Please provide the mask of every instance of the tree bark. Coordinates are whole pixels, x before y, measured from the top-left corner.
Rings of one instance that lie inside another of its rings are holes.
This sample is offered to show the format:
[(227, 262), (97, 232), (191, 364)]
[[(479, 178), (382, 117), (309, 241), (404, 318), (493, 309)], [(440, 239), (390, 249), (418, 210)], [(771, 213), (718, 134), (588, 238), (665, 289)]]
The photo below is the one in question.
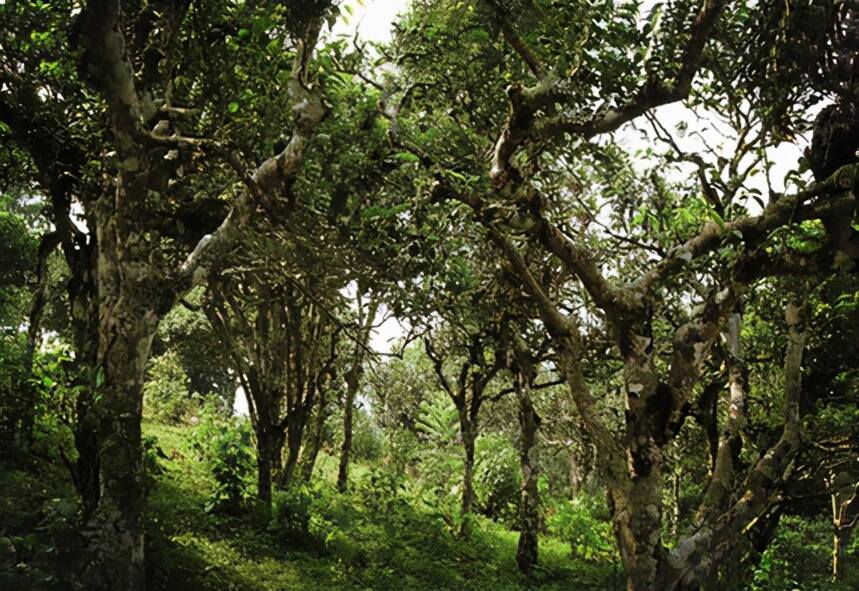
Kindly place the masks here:
[(327, 401), (325, 391), (321, 389), (317, 410), (316, 418), (307, 456), (303, 463), (302, 470), (302, 478), (308, 482), (311, 480), (317, 459), (325, 438), (325, 423), (328, 417)]
[(695, 589), (715, 578), (721, 565), (733, 560), (739, 537), (748, 536), (746, 529), (772, 508), (779, 490), (790, 473), (793, 460), (800, 446), (802, 428), (799, 409), (802, 391), (802, 360), (807, 336), (805, 312), (803, 307), (790, 303), (784, 312), (789, 331), (784, 363), (783, 431), (780, 439), (758, 459), (747, 474), (742, 488), (733, 495), (738, 500), (722, 512), (698, 510), (707, 519), (700, 520), (694, 533), (681, 541), (662, 564), (661, 587), (668, 590), (681, 589)]
[(833, 536), (832, 567), (832, 576), (834, 581), (843, 581), (846, 574), (845, 562), (846, 558), (846, 549), (849, 544), (851, 536), (851, 531), (849, 528), (836, 526)]
[(625, 490), (613, 489), (610, 494), (613, 524), (621, 556), (627, 576), (627, 587), (629, 591), (642, 591), (669, 588), (660, 586), (659, 579), (660, 569), (664, 559), (661, 532), (663, 513), (662, 493), (663, 487), (661, 450), (654, 446), (646, 451), (639, 451), (639, 459), (643, 454), (651, 465), (648, 473), (634, 476)]
[(696, 522), (701, 523), (711, 519), (726, 508), (731, 492), (735, 485), (735, 465), (743, 445), (741, 436), (745, 423), (747, 380), (745, 367), (742, 359), (743, 351), (741, 339), (742, 314), (734, 311), (728, 319), (727, 343), (729, 372), (729, 393), (728, 418), (723, 432), (718, 441), (710, 482), (706, 491)]
[(261, 425), (256, 429), (257, 447), (258, 487), (258, 498), (270, 507), (272, 499), (272, 482), (279, 477), (282, 451), (284, 443), (284, 434), (276, 425)]
[(538, 491), (538, 468), (533, 461), (532, 455), (536, 442), (537, 433), (540, 423), (540, 419), (531, 401), (526, 383), (520, 383), (517, 392), (519, 400), (520, 446), (520, 463), (522, 471), (522, 482), (520, 492), (519, 512), (520, 530), (516, 558), (519, 569), (525, 574), (529, 574), (538, 561), (539, 496)]
[[(82, 517), (85, 524), (92, 516), (100, 498), (100, 459), (98, 439), (98, 429), (92, 407), (94, 396), (92, 379), (79, 385), (84, 386), (75, 402), (75, 423), (73, 427), (75, 447), (78, 456), (73, 465), (69, 466), (75, 486), (82, 501)], [(75, 353), (83, 368), (98, 368), (98, 307), (93, 293), (82, 293), (78, 288), (69, 288), (69, 295), (72, 302), (72, 325), (75, 343)], [(94, 291), (94, 283), (88, 286)], [(90, 275), (89, 271), (83, 274)]]
[(345, 395), (344, 410), (343, 439), (338, 469), (337, 486), (338, 491), (345, 492), (348, 485), (348, 468), (352, 446), (353, 432), (353, 417), (355, 397), (357, 393), (359, 384), (359, 378), (357, 367), (353, 367), (346, 376), (347, 389)]
[(846, 575), (846, 550), (852, 537), (853, 529), (859, 519), (859, 483), (857, 483), (848, 498), (842, 498), (846, 496), (836, 492), (831, 495), (832, 505), (833, 529), (832, 570), (833, 581), (843, 581)]
[(581, 480), (578, 463), (576, 459), (575, 452), (570, 448), (568, 456), (568, 467), (569, 483), (570, 499), (573, 500), (578, 496), (581, 486)]
[[(100, 216), (97, 228), (99, 249), (98, 283), (99, 331), (97, 394), (91, 409), (97, 429), (100, 493), (98, 502), (86, 526), (92, 560), (85, 574), (88, 588), (100, 590), (126, 589), (136, 591), (144, 589), (144, 528), (145, 488), (143, 480), (141, 431), (142, 395), (145, 367), (160, 317), (170, 307), (163, 294), (153, 295), (153, 286), (159, 286), (158, 277), (141, 270), (131, 278), (124, 271), (130, 267), (147, 268), (138, 262), (148, 260), (149, 246), (143, 235), (127, 220), (106, 213)], [(135, 178), (121, 177), (115, 200), (120, 203), (131, 198), (125, 193), (128, 187), (136, 188)]]
[(474, 491), (473, 478), (475, 459), (475, 447), (477, 427), (463, 409), (460, 413), (460, 426), (464, 449), (463, 487), (461, 505), (461, 514), (462, 520), (460, 528), (460, 536), (467, 539), (470, 535), (474, 498)]
[(293, 412), (287, 419), (286, 444), (286, 458), (278, 482), (279, 488), (286, 490), (292, 482), (295, 469), (298, 464), (301, 453), (301, 449), (305, 427), (307, 421), (305, 413), (301, 412)]

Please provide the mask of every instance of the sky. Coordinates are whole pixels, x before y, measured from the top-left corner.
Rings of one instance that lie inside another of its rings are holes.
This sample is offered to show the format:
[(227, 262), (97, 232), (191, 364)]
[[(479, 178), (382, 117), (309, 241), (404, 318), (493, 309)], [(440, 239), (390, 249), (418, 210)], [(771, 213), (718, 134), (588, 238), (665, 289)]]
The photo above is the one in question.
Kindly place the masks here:
[[(357, 30), (360, 38), (366, 41), (386, 42), (391, 40), (391, 25), (399, 14), (405, 12), (409, 0), (348, 0), (341, 5), (341, 18), (334, 29), (334, 33), (345, 33), (351, 36)], [(348, 16), (348, 9), (352, 10), (352, 14)]]

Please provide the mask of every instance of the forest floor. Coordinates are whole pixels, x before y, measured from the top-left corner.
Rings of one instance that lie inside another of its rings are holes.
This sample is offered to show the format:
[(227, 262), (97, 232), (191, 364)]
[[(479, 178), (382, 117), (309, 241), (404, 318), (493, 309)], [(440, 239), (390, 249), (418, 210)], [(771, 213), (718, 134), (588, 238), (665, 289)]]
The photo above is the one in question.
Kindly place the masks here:
[[(488, 519), (477, 517), (470, 540), (457, 540), (436, 516), (424, 515), (397, 521), (385, 512), (364, 511), (364, 518), (340, 531), (329, 532), (324, 544), (297, 544), (286, 541), (275, 523), (262, 511), (250, 509), (233, 516), (211, 511), (208, 505), (216, 484), (204, 463), (198, 459), (190, 444), (190, 428), (145, 422), (144, 436), (153, 436), (159, 449), (158, 470), (148, 492), (147, 539), (148, 586), (150, 590), (239, 591), (311, 591), (334, 590), (415, 591), (470, 590), (503, 591), (525, 589), (580, 591), (622, 589), (622, 578), (613, 565), (572, 560), (569, 545), (553, 538), (541, 538), (540, 564), (528, 578), (516, 569), (515, 556), (518, 534)], [(0, 589), (75, 589), (62, 581), (62, 566), (74, 561), (74, 556), (49, 546), (62, 545), (62, 537), (74, 538), (73, 532), (63, 531), (61, 516), (73, 514), (74, 496), (64, 468), (43, 461), (37, 471), (0, 465), (0, 521), (3, 525), (0, 547)], [(335, 478), (335, 458), (321, 456), (316, 475), (322, 480)], [(345, 500), (346, 505), (359, 503), (357, 496)], [(22, 554), (23, 540), (33, 548)], [(356, 475), (369, 468), (357, 465)], [(406, 515), (419, 510), (406, 506)]]

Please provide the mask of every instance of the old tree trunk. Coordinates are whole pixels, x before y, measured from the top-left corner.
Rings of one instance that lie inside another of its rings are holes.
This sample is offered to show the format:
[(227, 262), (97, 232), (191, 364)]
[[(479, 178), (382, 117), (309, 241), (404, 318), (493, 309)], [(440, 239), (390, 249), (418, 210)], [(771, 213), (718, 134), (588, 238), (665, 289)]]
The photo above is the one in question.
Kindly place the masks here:
[[(302, 84), (308, 56), (315, 45), (321, 24), (313, 18), (296, 42), (298, 56), (289, 89), (297, 122), (290, 142), (282, 152), (260, 164), (248, 182), (253, 186), (240, 194), (218, 228), (178, 256), (185, 260), (177, 269), (158, 230), (151, 226), (153, 202), (165, 193), (177, 165), (164, 155), (171, 149), (195, 149), (195, 140), (155, 135), (158, 128), (151, 119), (152, 88), (156, 78), (141, 80), (133, 65), (132, 52), (143, 49), (126, 44), (123, 5), (119, 1), (89, 2), (79, 16), (77, 42), (83, 51), (79, 65), (81, 77), (103, 98), (115, 155), (113, 190), (102, 197), (84, 203), (97, 245), (94, 274), (97, 285), (96, 306), (98, 317), (97, 353), (93, 370), (95, 390), (85, 416), (94, 433), (76, 434), (76, 440), (85, 444), (79, 451), (91, 456), (86, 465), (98, 467), (99, 497), (93, 502), (93, 491), (84, 490), (88, 516), (85, 526), (89, 555), (85, 576), (89, 589), (112, 591), (139, 591), (145, 588), (144, 561), (144, 524), (145, 492), (142, 469), (141, 423), (144, 370), (159, 320), (169, 311), (181, 293), (205, 278), (211, 265), (237, 239), (238, 229), (246, 225), (262, 192), (274, 196), (283, 189), (283, 181), (299, 168), (306, 139), (325, 113), (320, 100)], [(175, 34), (182, 22), (188, 3), (178, 3), (175, 11), (164, 11), (166, 35)]]
[[(118, 583), (130, 590), (144, 587), (143, 515), (145, 487), (143, 482), (141, 437), (142, 391), (145, 366), (160, 315), (165, 313), (164, 307), (154, 308), (160, 298), (152, 298), (151, 288), (160, 282), (143, 271), (132, 281), (122, 281), (122, 270), (145, 259), (149, 247), (134, 228), (122, 228), (122, 222), (104, 215), (98, 229), (99, 247), (99, 297), (100, 307), (99, 370), (104, 375), (98, 393), (101, 403), (95, 408), (100, 476), (100, 493), (98, 502), (88, 524), (93, 563), (98, 566), (89, 571), (89, 583), (96, 589), (116, 589)], [(123, 197), (121, 188), (117, 193), (117, 200)]]
[(522, 471), (522, 480), (519, 503), (519, 513), (520, 531), (516, 557), (519, 568), (523, 573), (530, 573), (533, 567), (537, 564), (538, 556), (539, 503), (538, 484), (539, 469), (532, 456), (536, 445), (536, 438), (540, 423), (540, 418), (535, 409), (529, 393), (529, 385), (522, 376), (517, 376), (517, 395), (519, 406), (518, 414), (520, 429), (520, 463)]

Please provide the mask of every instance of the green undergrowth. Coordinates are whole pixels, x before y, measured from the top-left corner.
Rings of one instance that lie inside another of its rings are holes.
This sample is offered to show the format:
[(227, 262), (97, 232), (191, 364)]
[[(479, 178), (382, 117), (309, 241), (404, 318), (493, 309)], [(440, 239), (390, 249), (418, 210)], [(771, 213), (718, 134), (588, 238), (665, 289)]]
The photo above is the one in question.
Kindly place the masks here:
[(74, 490), (64, 467), (52, 458), (42, 454), (22, 454), (11, 448), (6, 456), (0, 456), (0, 590), (56, 591), (73, 590), (77, 588), (66, 575), (80, 560), (81, 542), (76, 521), (78, 506)]
[(518, 534), (488, 520), (477, 518), (470, 540), (457, 539), (450, 523), (411, 497), (403, 484), (365, 466), (356, 466), (350, 494), (336, 494), (332, 482), (336, 468), (333, 458), (321, 456), (313, 484), (275, 495), (272, 516), (249, 500), (240, 511), (228, 513), (212, 510), (209, 500), (217, 490), (216, 482), (190, 445), (189, 428), (146, 423), (144, 429), (160, 448), (158, 473), (149, 495), (147, 560), (150, 589), (241, 590), (421, 590), (466, 589), (499, 591), (521, 589), (563, 590), (621, 589), (621, 577), (612, 564), (571, 560), (569, 544), (551, 538), (541, 541), (540, 566), (527, 578), (519, 573), (514, 562)]

